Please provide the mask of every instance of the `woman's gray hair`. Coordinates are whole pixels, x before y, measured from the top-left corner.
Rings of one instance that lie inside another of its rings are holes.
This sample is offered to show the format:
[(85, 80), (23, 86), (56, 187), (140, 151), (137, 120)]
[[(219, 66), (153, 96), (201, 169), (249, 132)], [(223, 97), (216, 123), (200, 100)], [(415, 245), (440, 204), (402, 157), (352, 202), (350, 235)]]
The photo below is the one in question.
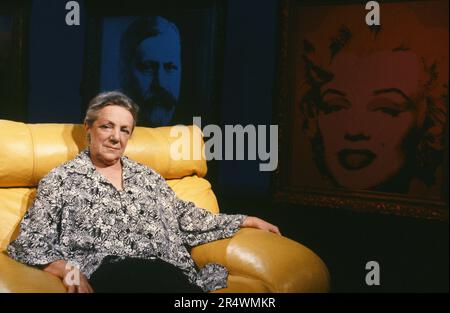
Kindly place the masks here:
[(93, 123), (97, 120), (98, 116), (98, 112), (105, 107), (113, 105), (122, 107), (129, 111), (133, 117), (133, 130), (136, 125), (137, 117), (139, 109), (138, 105), (132, 100), (124, 94), (120, 92), (116, 91), (109, 91), (100, 93), (96, 96), (89, 102), (84, 121), (89, 127), (92, 127)]

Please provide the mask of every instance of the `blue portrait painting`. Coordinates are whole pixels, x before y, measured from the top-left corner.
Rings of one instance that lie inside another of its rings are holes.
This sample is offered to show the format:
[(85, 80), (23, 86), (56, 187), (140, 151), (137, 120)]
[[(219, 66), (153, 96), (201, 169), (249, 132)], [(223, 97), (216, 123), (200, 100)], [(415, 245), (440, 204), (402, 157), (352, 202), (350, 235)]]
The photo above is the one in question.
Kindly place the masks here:
[(99, 56), (98, 91), (120, 90), (133, 99), (140, 107), (138, 126), (156, 127), (179, 124), (192, 124), (193, 116), (199, 116), (211, 122), (217, 115), (217, 102), (213, 101), (218, 88), (213, 77), (217, 71), (217, 57), (218, 53), (216, 20), (212, 8), (201, 10), (188, 10), (175, 16), (166, 16), (159, 14), (152, 14), (135, 16), (105, 16), (100, 20), (101, 35), (97, 44)]

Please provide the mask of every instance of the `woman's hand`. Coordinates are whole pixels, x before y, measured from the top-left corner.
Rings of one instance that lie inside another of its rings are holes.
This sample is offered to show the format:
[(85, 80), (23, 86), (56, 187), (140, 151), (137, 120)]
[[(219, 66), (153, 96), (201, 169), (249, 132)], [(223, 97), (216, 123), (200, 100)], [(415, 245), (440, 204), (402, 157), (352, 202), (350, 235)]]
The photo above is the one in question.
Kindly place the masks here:
[(281, 234), (277, 226), (271, 224), (259, 218), (251, 216), (247, 216), (243, 222), (241, 227), (250, 227), (259, 229), (275, 233), (279, 235), (281, 235)]
[[(94, 292), (87, 279), (79, 270), (79, 269), (73, 266), (68, 266), (67, 262), (63, 260), (59, 260), (49, 264), (43, 270), (60, 278), (69, 293), (92, 293)], [(79, 284), (76, 282), (79, 276)]]

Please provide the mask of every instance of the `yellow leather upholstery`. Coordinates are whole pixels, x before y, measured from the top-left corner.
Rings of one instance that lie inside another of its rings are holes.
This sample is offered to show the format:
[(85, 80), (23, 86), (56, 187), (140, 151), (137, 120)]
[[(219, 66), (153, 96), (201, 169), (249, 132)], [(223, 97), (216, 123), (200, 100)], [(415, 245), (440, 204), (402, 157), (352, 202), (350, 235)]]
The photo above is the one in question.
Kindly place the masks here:
[[(37, 184), (41, 178), (53, 168), (71, 159), (87, 145), (86, 136), (82, 125), (64, 124), (29, 124), (0, 120), (0, 199), (0, 292), (65, 292), (64, 286), (56, 277), (37, 269), (19, 263), (8, 257), (4, 251), (9, 242), (17, 236), (21, 219), (32, 202)], [(327, 268), (320, 258), (307, 248), (298, 243), (287, 238), (259, 230), (246, 228), (241, 230), (232, 238), (221, 240), (196, 247), (191, 252), (196, 263), (200, 266), (210, 262), (221, 263), (229, 269), (228, 287), (216, 292), (326, 292), (329, 287), (329, 276)], [(170, 136), (170, 127), (152, 128), (137, 127), (134, 132), (125, 152), (128, 157), (153, 168), (164, 176), (177, 195), (182, 199), (192, 201), (198, 206), (216, 213), (220, 211), (217, 200), (208, 181), (204, 179), (207, 168), (205, 160), (174, 160), (170, 158), (170, 145), (177, 139)], [(190, 155), (203, 146), (200, 129), (190, 126), (189, 130), (191, 138)]]
[[(64, 124), (29, 124), (0, 120), (0, 140), (2, 147), (0, 162), (0, 187), (23, 187), (36, 186), (40, 179), (46, 175), (53, 168), (72, 158), (87, 146), (86, 135), (82, 125)], [(171, 127), (151, 128), (137, 127), (134, 132), (128, 144), (125, 155), (138, 162), (150, 166), (167, 179), (178, 178), (195, 174), (201, 177), (205, 176), (207, 168), (205, 159), (197, 160), (173, 161), (170, 156), (170, 145), (177, 139), (170, 136)], [(192, 136), (197, 136), (196, 140), (191, 140), (191, 152), (202, 149), (201, 131), (191, 126), (189, 128)], [(192, 146), (197, 143), (196, 147)]]
[(17, 236), (19, 229), (18, 224), (31, 204), (34, 198), (36, 190), (35, 188), (0, 188), (0, 251), (5, 250), (10, 241), (11, 241)]
[[(233, 276), (248, 278), (261, 282), (257, 292), (293, 292), (297, 291), (310, 292), (325, 291), (326, 286), (323, 282), (328, 282), (329, 276), (325, 266), (311, 250), (293, 240), (264, 231), (254, 229), (244, 228), (231, 238), (210, 243), (193, 248), (192, 256), (200, 266), (210, 262), (215, 262), (225, 265)], [(245, 284), (240, 286), (229, 283), (228, 288), (220, 290), (220, 292), (248, 292)]]

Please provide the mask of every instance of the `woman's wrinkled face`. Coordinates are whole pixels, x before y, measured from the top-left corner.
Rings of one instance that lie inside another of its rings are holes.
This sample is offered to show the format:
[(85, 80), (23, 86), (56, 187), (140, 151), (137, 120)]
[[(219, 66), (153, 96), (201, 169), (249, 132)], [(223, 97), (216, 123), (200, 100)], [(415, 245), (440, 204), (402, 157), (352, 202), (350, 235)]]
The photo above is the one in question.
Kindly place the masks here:
[(126, 109), (116, 105), (109, 105), (99, 111), (97, 118), (91, 127), (85, 125), (86, 130), (90, 137), (90, 154), (94, 164), (97, 166), (108, 166), (113, 165), (118, 161), (123, 154), (127, 145), (128, 140), (133, 130), (133, 115)]
[(322, 106), (318, 118), (318, 125), (323, 139), (325, 162), (335, 181), (341, 186), (354, 189), (369, 189), (377, 186), (397, 174), (404, 164), (406, 156), (402, 148), (405, 139), (415, 125), (417, 117), (415, 103), (418, 94), (420, 69), (419, 61), (415, 54), (408, 51), (394, 52), (390, 51), (373, 53), (367, 56), (358, 56), (351, 53), (342, 51), (333, 60), (330, 70), (334, 75), (333, 79), (321, 88)]

